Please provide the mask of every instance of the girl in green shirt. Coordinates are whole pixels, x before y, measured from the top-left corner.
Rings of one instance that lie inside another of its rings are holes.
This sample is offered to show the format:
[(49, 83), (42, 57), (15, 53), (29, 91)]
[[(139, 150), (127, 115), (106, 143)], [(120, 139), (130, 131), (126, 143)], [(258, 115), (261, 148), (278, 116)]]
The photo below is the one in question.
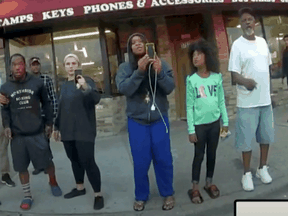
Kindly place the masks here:
[(222, 75), (218, 72), (219, 64), (217, 54), (210, 44), (202, 38), (189, 46), (189, 57), (191, 61), (192, 71), (192, 75), (186, 78), (187, 119), (189, 136), (189, 141), (194, 144), (195, 149), (194, 154), (194, 158), (192, 166), (192, 188), (187, 192), (192, 202), (199, 204), (203, 202), (203, 199), (199, 191), (199, 183), (201, 167), (205, 152), (205, 148), (207, 148), (207, 163), (206, 184), (204, 189), (212, 199), (219, 197), (220, 192), (216, 185), (212, 184), (212, 180), (214, 172), (216, 157), (216, 152), (218, 144), (220, 132), (220, 119), (222, 116), (223, 124), (223, 131), (228, 132), (228, 117), (225, 105), (225, 100), (222, 82)]

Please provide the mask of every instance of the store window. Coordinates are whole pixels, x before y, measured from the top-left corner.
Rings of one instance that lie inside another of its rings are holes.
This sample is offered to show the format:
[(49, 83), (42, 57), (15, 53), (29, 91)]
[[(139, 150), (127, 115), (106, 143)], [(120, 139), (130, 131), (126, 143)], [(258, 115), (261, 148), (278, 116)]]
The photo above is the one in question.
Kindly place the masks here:
[(3, 39), (0, 38), (0, 87), (4, 82), (5, 84), (6, 79), (5, 60), (4, 47), (4, 43)]
[[(243, 32), (241, 28), (240, 22), (240, 18), (238, 17), (225, 17), (225, 22), (228, 39), (228, 41), (230, 49), (234, 41), (242, 35), (243, 35)], [(263, 37), (263, 31), (261, 25), (259, 21), (256, 21), (255, 34), (257, 36)]]
[(272, 79), (279, 79), (283, 77), (282, 68), (282, 55), (285, 48), (285, 44), (283, 40), (283, 36), (287, 34), (288, 34), (288, 17), (286, 16), (271, 16), (267, 17), (263, 17), (263, 21), (267, 42), (271, 53), (273, 65), (272, 66), (272, 73), (271, 75)]
[(87, 28), (79, 29), (57, 32), (53, 33), (53, 39), (55, 47), (56, 62), (57, 74), (59, 86), (63, 83), (67, 76), (64, 66), (63, 62), (64, 58), (67, 54), (72, 53), (77, 55), (81, 63), (81, 67), (84, 75), (91, 77), (95, 81), (98, 88), (99, 92), (104, 93), (105, 85), (104, 78), (104, 74), (102, 62), (101, 50), (99, 36), (99, 31), (97, 27), (92, 28)]
[(29, 59), (33, 57), (39, 57), (41, 62), (41, 73), (44, 74), (49, 75), (54, 81), (54, 74), (55, 76), (54, 69), (52, 50), (51, 35), (49, 34), (42, 34), (40, 35), (31, 35), (23, 37), (19, 37), (15, 38), (9, 40), (9, 45), (10, 55), (12, 55), (16, 53), (20, 53), (21, 54), (25, 57), (26, 63), (27, 71), (30, 72)]

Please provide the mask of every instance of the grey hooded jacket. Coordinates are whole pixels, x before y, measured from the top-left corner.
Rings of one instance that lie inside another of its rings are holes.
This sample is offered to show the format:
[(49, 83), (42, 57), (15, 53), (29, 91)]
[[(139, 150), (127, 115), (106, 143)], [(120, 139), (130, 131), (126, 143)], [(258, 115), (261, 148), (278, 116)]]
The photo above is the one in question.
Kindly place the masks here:
[[(127, 49), (129, 58), (129, 62), (125, 62), (120, 65), (116, 77), (116, 82), (119, 92), (125, 95), (127, 100), (127, 105), (126, 112), (127, 116), (143, 124), (149, 124), (162, 119), (158, 109), (151, 110), (152, 103), (153, 101), (152, 96), (152, 92), (149, 83), (148, 74), (149, 76), (148, 65), (146, 72), (139, 71), (137, 62), (131, 48), (131, 40), (133, 36), (138, 35), (144, 37), (142, 34), (136, 33), (131, 36), (128, 40), (128, 44)], [(173, 73), (172, 69), (165, 61), (161, 60), (162, 64), (162, 71), (157, 76), (157, 80), (155, 100), (156, 104), (161, 112), (163, 116), (168, 117), (169, 101), (168, 103), (167, 97), (173, 90), (175, 86), (174, 81)], [(151, 66), (151, 82), (153, 91), (154, 91), (155, 79), (155, 72)], [(148, 101), (144, 99), (149, 95), (150, 100)]]

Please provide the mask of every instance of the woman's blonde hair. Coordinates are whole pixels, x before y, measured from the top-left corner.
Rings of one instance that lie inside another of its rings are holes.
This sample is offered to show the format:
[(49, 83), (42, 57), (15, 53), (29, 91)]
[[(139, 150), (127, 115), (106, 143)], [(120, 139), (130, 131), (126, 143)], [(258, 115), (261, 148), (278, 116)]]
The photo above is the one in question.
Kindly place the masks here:
[(70, 53), (71, 54), (67, 54), (64, 58), (64, 65), (65, 63), (69, 57), (71, 57), (75, 58), (78, 63), (78, 66), (81, 66), (80, 61), (77, 55)]

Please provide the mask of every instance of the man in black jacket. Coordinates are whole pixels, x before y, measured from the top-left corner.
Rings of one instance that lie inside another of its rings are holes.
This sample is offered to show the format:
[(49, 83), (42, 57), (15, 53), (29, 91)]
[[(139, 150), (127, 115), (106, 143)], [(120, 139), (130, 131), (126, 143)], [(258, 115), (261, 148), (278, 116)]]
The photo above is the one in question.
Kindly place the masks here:
[[(24, 198), (20, 206), (21, 208), (26, 210), (30, 209), (33, 201), (30, 190), (29, 173), (27, 169), (31, 161), (36, 169), (46, 169), (49, 177), (52, 194), (55, 196), (61, 196), (62, 192), (56, 181), (55, 173), (55, 169), (52, 162), (52, 156), (47, 139), (51, 137), (53, 121), (53, 115), (51, 103), (48, 97), (47, 91), (42, 80), (27, 73), (25, 69), (25, 58), (20, 54), (15, 54), (10, 58), (11, 76), (7, 82), (1, 86), (1, 94), (5, 96), (9, 104), (2, 106), (2, 119), (5, 130), (5, 134), (11, 141), (11, 149), (14, 168), (19, 174), (24, 193)], [(41, 107), (45, 115), (44, 121), (41, 116)]]
[[(30, 65), (31, 72), (34, 76), (40, 78), (44, 83), (44, 87), (45, 85), (48, 94), (48, 98), (49, 98), (52, 104), (53, 108), (53, 116), (55, 120), (57, 114), (58, 108), (58, 103), (52, 79), (47, 75), (43, 74), (40, 72), (41, 68), (41, 63), (39, 58), (37, 57), (32, 57), (29, 61), (29, 67)], [(32, 173), (34, 175), (36, 175), (44, 171), (46, 175), (47, 173), (45, 169), (45, 172), (42, 168), (42, 170), (35, 169)], [(44, 117), (44, 115), (42, 112), (42, 117)], [(50, 139), (48, 139), (49, 144), (50, 143)]]
[(283, 39), (285, 43), (285, 48), (282, 55), (282, 73), (283, 75), (282, 82), (283, 84), (283, 80), (286, 76), (287, 80), (287, 86), (288, 84), (288, 34), (284, 36)]

